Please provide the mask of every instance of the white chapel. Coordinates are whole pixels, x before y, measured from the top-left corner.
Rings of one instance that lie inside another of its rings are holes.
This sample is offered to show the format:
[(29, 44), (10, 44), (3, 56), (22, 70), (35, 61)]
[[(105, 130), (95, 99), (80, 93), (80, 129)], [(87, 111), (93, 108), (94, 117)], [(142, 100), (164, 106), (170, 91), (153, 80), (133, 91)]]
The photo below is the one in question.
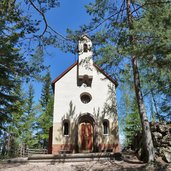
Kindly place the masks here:
[(119, 142), (118, 121), (116, 99), (116, 92), (117, 82), (106, 73), (99, 67), (93, 61), (92, 43), (90, 39), (87, 35), (82, 35), (78, 43), (78, 61), (73, 64), (54, 80), (52, 84), (54, 89), (54, 110), (53, 114), (52, 147), (52, 154), (57, 154), (63, 151), (68, 152), (77, 153), (104, 152), (102, 151), (119, 152), (120, 150)]

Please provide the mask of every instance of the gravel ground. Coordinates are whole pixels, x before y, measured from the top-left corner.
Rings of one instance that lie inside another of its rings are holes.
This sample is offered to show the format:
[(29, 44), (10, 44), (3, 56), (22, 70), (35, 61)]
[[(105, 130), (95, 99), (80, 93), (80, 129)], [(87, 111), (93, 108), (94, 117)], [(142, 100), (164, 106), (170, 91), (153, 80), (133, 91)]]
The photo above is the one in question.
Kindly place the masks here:
[(171, 165), (167, 165), (169, 164), (155, 166), (155, 168), (152, 166), (140, 163), (130, 163), (122, 161), (92, 161), (88, 162), (82, 162), (66, 163), (44, 164), (39, 163), (29, 164), (12, 163), (10, 164), (0, 164), (0, 171), (171, 171)]

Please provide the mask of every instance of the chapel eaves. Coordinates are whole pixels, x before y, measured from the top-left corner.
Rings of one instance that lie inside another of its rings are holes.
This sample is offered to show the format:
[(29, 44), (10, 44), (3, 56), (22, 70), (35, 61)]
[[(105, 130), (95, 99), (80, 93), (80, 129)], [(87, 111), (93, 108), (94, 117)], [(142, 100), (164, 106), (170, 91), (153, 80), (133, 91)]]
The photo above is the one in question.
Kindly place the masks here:
[[(106, 76), (106, 78), (110, 80), (114, 85), (115, 83), (116, 88), (118, 86), (118, 82), (105, 72), (101, 67), (94, 63), (93, 62), (94, 67), (99, 71), (105, 76)], [(55, 79), (52, 81), (52, 86), (54, 90), (54, 84), (59, 80), (66, 74), (74, 67), (77, 65), (78, 65), (78, 61), (77, 61), (74, 63), (63, 72)]]

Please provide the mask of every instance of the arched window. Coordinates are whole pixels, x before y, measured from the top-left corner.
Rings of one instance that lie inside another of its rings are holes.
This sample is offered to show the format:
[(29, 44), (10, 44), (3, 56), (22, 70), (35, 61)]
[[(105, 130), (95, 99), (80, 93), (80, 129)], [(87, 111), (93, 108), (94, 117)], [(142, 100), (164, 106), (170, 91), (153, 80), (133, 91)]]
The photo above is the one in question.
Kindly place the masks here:
[(69, 121), (68, 120), (64, 120), (63, 125), (63, 135), (69, 135)]
[(88, 45), (85, 43), (83, 46), (84, 52), (88, 52)]
[(109, 134), (109, 121), (108, 120), (104, 120), (103, 123), (103, 134)]

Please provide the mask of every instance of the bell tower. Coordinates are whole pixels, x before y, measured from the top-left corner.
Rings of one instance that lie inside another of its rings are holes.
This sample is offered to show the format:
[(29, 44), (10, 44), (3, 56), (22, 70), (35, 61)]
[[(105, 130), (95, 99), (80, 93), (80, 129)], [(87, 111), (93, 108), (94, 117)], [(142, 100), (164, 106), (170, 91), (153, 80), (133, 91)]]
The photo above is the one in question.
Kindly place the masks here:
[(78, 56), (79, 60), (77, 61), (79, 61), (78, 68), (78, 78), (79, 80), (83, 80), (87, 81), (86, 80), (90, 82), (93, 78), (93, 65), (92, 54), (93, 56), (92, 49), (92, 43), (90, 39), (87, 35), (82, 35), (78, 43)]

